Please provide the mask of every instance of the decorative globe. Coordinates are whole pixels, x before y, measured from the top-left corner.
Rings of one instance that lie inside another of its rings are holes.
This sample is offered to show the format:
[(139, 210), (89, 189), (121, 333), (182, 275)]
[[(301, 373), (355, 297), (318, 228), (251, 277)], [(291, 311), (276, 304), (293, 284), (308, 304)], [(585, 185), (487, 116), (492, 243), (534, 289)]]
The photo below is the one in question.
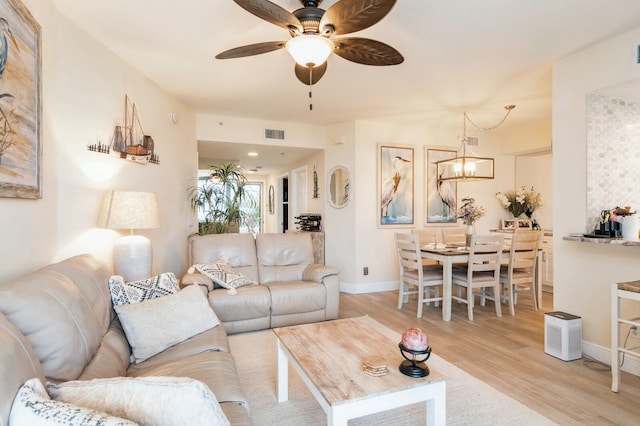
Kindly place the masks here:
[(428, 347), (428, 340), (426, 335), (421, 329), (417, 328), (409, 328), (402, 334), (401, 343), (404, 347), (406, 349), (414, 351), (425, 351)]

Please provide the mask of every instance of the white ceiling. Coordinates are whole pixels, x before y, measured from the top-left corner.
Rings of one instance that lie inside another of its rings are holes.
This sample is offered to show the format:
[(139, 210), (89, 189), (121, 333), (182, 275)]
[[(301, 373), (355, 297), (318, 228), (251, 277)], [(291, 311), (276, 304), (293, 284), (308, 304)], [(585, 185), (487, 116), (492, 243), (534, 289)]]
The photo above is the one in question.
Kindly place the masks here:
[[(506, 104), (518, 105), (504, 127), (536, 123), (551, 118), (551, 63), (572, 52), (640, 25), (640, 4), (634, 0), (399, 0), (383, 21), (354, 35), (387, 42), (403, 54), (405, 61), (399, 66), (379, 67), (359, 65), (333, 55), (329, 60), (326, 75), (313, 88), (313, 111), (309, 111), (308, 88), (295, 79), (293, 61), (284, 50), (239, 59), (215, 60), (214, 55), (230, 48), (265, 41), (287, 40), (290, 36), (284, 29), (257, 18), (230, 0), (111, 0), (107, 1), (51, 0), (60, 11), (170, 93), (198, 112), (278, 121), (326, 124), (362, 119), (381, 118), (406, 122), (430, 120), (447, 125), (458, 125), (465, 110), (480, 124), (492, 125), (501, 117)], [(299, 0), (273, 0), (290, 12), (302, 6)], [(325, 10), (337, 0), (324, 0), (319, 6)], [(631, 65), (632, 49), (630, 45), (629, 60)]]

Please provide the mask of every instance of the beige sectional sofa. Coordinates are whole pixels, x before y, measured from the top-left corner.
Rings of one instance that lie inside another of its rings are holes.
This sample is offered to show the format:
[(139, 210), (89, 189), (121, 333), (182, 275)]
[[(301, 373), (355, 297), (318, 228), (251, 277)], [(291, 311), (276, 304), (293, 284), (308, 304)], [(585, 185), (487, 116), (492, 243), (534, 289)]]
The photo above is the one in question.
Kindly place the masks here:
[[(155, 376), (188, 377), (202, 381), (213, 393), (231, 425), (251, 425), (248, 405), (237, 375), (235, 360), (230, 352), (226, 333), (222, 325), (211, 328), (163, 351), (138, 364), (131, 364), (131, 349), (113, 308), (107, 283), (111, 274), (109, 268), (89, 255), (79, 255), (0, 285), (0, 426), (7, 425), (13, 401), (24, 382), (32, 378), (39, 378), (42, 382), (67, 383), (71, 381), (125, 376), (150, 378)], [(169, 401), (178, 392), (171, 389), (169, 395), (154, 402), (160, 405)], [(204, 295), (201, 299), (206, 307)]]
[(339, 270), (333, 267), (314, 263), (312, 240), (309, 233), (299, 233), (273, 234), (265, 233), (254, 236), (250, 234), (215, 234), (189, 237), (189, 260), (192, 265), (202, 265), (225, 259), (226, 263), (259, 285), (240, 286), (236, 292), (218, 286), (208, 277), (198, 272), (186, 274), (182, 279), (182, 285), (199, 284), (207, 286), (209, 302), (229, 334), (234, 333), (306, 323), (336, 319), (339, 311)]

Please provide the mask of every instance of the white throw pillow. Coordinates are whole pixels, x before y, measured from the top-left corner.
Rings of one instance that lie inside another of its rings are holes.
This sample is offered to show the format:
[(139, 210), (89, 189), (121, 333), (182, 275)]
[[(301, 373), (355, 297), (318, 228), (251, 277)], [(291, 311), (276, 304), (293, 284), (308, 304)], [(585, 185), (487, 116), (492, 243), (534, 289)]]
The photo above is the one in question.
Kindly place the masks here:
[(193, 268), (203, 274), (212, 279), (216, 283), (222, 287), (229, 289), (228, 293), (232, 295), (238, 294), (236, 288), (246, 285), (251, 285), (256, 283), (234, 268), (228, 265), (224, 259), (221, 259), (215, 262), (206, 264), (195, 264)]
[(165, 272), (153, 277), (137, 281), (125, 282), (122, 276), (116, 275), (111, 277), (108, 282), (109, 289), (112, 301), (114, 306), (119, 305), (138, 303), (143, 301), (157, 298), (176, 293), (180, 290), (175, 275), (170, 272)]
[(98, 426), (135, 426), (137, 423), (96, 410), (61, 401), (51, 400), (38, 377), (27, 381), (19, 390), (13, 402), (9, 416), (8, 426), (48, 426), (59, 425)]
[(84, 406), (103, 411), (130, 419), (142, 425), (164, 426), (195, 425), (230, 425), (215, 396), (207, 386), (201, 382), (190, 378), (150, 376), (148, 377), (96, 379), (84, 381), (70, 381), (58, 385), (48, 384), (48, 390), (54, 400), (73, 401)]
[(219, 320), (199, 286), (188, 286), (174, 294), (133, 304), (113, 306), (122, 325), (133, 353), (135, 363), (139, 363), (197, 334), (201, 333), (218, 325)]

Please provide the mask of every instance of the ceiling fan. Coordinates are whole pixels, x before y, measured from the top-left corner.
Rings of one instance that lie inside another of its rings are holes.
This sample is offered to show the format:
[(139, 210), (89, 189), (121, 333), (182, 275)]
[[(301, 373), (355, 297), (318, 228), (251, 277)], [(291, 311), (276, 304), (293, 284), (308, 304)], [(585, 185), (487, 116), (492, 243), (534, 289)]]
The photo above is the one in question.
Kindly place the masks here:
[(326, 72), (327, 66), (326, 60), (333, 53), (347, 60), (361, 64), (378, 66), (395, 65), (402, 63), (405, 59), (396, 49), (384, 43), (371, 39), (356, 37), (333, 37), (366, 29), (378, 22), (393, 8), (397, 0), (339, 0), (326, 10), (317, 7), (323, 0), (299, 0), (304, 7), (290, 12), (268, 0), (233, 0), (241, 7), (258, 17), (287, 30), (292, 38), (287, 41), (271, 41), (252, 44), (231, 49), (215, 55), (217, 59), (229, 59), (257, 55), (285, 48), (295, 60), (295, 75), (303, 84), (312, 85), (318, 82)]

